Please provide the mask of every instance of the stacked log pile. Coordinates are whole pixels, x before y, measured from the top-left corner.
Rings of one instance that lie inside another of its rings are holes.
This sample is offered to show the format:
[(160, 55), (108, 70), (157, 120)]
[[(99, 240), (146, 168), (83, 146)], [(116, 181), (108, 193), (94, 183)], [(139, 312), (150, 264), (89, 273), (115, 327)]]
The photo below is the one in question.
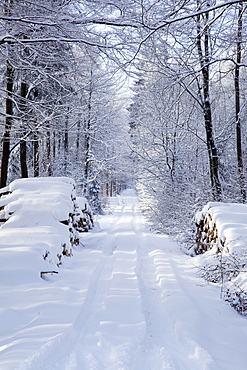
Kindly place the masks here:
[(201, 254), (214, 247), (216, 247), (216, 248), (218, 252), (218, 231), (216, 227), (216, 225), (213, 221), (211, 215), (206, 213), (201, 216), (201, 218), (197, 220), (196, 225), (196, 242), (195, 253), (197, 254)]
[[(221, 284), (221, 297), (223, 298), (242, 315), (247, 315), (247, 254), (246, 250), (247, 236), (247, 204), (229, 203), (211, 202), (203, 207), (202, 211), (197, 213), (196, 218), (196, 228), (197, 230), (195, 252), (197, 254), (206, 254), (200, 258), (202, 263), (199, 269), (201, 276), (213, 283)], [(209, 249), (211, 253), (206, 253)]]
[(196, 218), (196, 242), (195, 253), (200, 254), (204, 253), (209, 250), (214, 248), (215, 253), (219, 253), (226, 244), (226, 237), (217, 223), (217, 217), (215, 217), (215, 211), (220, 203), (208, 203), (203, 209), (202, 211), (197, 213)]
[[(23, 246), (27, 245), (27, 240), (33, 240), (33, 245), (37, 245), (37, 251), (48, 265), (47, 266), (60, 267), (63, 258), (68, 257), (73, 255), (73, 247), (80, 245), (80, 233), (89, 231), (93, 226), (93, 216), (90, 206), (85, 198), (77, 198), (74, 180), (65, 177), (57, 178), (48, 177), (50, 178), (37, 178), (21, 179), (13, 181), (9, 186), (0, 190), (0, 214), (1, 226), (0, 231), (5, 234), (5, 238), (11, 237), (11, 234), (21, 232), (25, 229), (23, 240), (20, 237), (20, 242)], [(53, 269), (49, 268), (47, 274), (54, 273)], [(42, 276), (47, 273), (44, 269)], [(43, 252), (38, 251), (41, 247)], [(34, 228), (37, 232), (33, 233)]]

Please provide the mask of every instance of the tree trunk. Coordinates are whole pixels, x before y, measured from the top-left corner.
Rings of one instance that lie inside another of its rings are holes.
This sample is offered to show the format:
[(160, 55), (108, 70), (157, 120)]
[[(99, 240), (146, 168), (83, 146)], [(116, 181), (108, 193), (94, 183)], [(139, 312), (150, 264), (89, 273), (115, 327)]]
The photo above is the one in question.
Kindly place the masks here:
[(245, 181), (243, 161), (242, 148), (241, 130), (240, 111), (240, 71), (242, 40), (242, 23), (243, 7), (243, 3), (241, 3), (237, 6), (239, 7), (238, 16), (237, 34), (236, 53), (236, 57), (235, 76), (234, 80), (235, 86), (235, 108), (236, 130), (236, 137), (237, 155), (237, 159), (239, 179), (239, 184), (243, 203), (246, 201), (246, 196)]
[(91, 72), (91, 80), (89, 94), (87, 107), (88, 109), (88, 117), (86, 122), (85, 139), (85, 167), (84, 174), (85, 180), (84, 195), (88, 194), (87, 193), (89, 180), (90, 166), (90, 151), (91, 141), (90, 134), (92, 121), (91, 123), (92, 96), (92, 70)]
[(52, 176), (51, 159), (51, 138), (50, 129), (50, 125), (47, 125), (46, 142), (46, 171), (48, 176)]
[(69, 145), (68, 128), (68, 117), (67, 115), (65, 122), (64, 140), (64, 175), (67, 176), (68, 157)]
[(21, 122), (22, 120), (21, 129), (21, 133), (23, 137), (20, 141), (20, 160), (21, 174), (22, 178), (28, 178), (27, 157), (26, 141), (25, 137), (26, 133), (25, 124), (26, 116), (25, 118), (26, 110), (26, 102), (27, 88), (27, 84), (23, 82), (22, 81), (20, 88), (20, 103), (19, 108), (20, 106)]
[(33, 159), (34, 173), (34, 177), (38, 177), (39, 175), (39, 139), (37, 131), (36, 130), (34, 134), (33, 149)]
[[(203, 86), (202, 85), (203, 95), (203, 106), (204, 122), (206, 133), (206, 138), (209, 161), (210, 174), (212, 193), (214, 200), (220, 201), (222, 192), (221, 184), (219, 178), (219, 162), (218, 153), (214, 139), (213, 131), (212, 116), (210, 100), (209, 85), (210, 81), (209, 68), (210, 55), (209, 54), (209, 29), (208, 22), (209, 14), (207, 11), (204, 15), (205, 19), (203, 27), (201, 25), (201, 15), (197, 15), (197, 49), (200, 63), (201, 67)], [(200, 9), (200, 2), (201, 1), (197, 0), (198, 10)], [(211, 6), (208, 0), (207, 2), (207, 6)], [(203, 51), (202, 42), (204, 46), (204, 50)]]
[(7, 183), (8, 166), (10, 153), (10, 134), (12, 125), (13, 117), (13, 105), (12, 96), (14, 84), (14, 70), (7, 60), (6, 77), (6, 85), (7, 95), (5, 104), (6, 110), (4, 133), (2, 143), (2, 150), (1, 173), (1, 187), (5, 187)]
[(56, 133), (54, 130), (53, 135), (53, 160), (57, 159), (56, 158)]
[(81, 127), (81, 117), (79, 117), (77, 125), (77, 130), (76, 145), (76, 160), (78, 163), (79, 159), (80, 143)]

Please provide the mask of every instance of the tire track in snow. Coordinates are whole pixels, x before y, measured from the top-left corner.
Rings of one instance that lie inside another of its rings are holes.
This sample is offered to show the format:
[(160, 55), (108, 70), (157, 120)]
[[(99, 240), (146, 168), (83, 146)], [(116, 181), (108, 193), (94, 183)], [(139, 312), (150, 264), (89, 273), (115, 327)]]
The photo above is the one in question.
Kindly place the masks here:
[[(191, 338), (187, 337), (180, 332), (180, 324), (172, 317), (171, 307), (169, 304), (169, 298), (173, 293), (173, 284), (175, 287), (179, 281), (182, 294), (187, 292), (180, 282), (182, 278), (175, 266), (175, 262), (167, 256), (160, 243), (159, 236), (146, 233), (140, 221), (140, 216), (137, 212), (133, 220), (133, 226), (139, 236), (138, 253), (138, 271), (139, 283), (143, 304), (143, 309), (146, 321), (146, 333), (142, 343), (140, 343), (133, 369), (154, 370), (166, 369), (175, 370), (197, 370), (210, 369), (213, 362), (211, 357), (207, 351)], [(165, 243), (169, 243), (168, 238)]]
[[(114, 256), (111, 254), (109, 255), (107, 250), (107, 253), (102, 255), (91, 277), (85, 300), (82, 306), (82, 308), (76, 320), (71, 327), (66, 333), (59, 335), (52, 340), (44, 344), (38, 352), (28, 359), (21, 365), (20, 370), (52, 370), (87, 369), (87, 367), (81, 367), (84, 363), (78, 364), (75, 363), (75, 359), (80, 358), (81, 345), (79, 344), (84, 342), (81, 338), (82, 334), (88, 336), (95, 330), (96, 324), (99, 320), (99, 315), (102, 309), (103, 304), (103, 300), (108, 290), (112, 273)], [(114, 239), (112, 236), (112, 243), (114, 246)]]
[[(147, 254), (143, 254), (141, 258), (140, 289), (142, 291), (143, 305), (145, 311), (147, 324), (147, 332), (144, 341), (140, 347), (140, 351), (137, 357), (142, 360), (137, 365), (135, 369), (141, 368), (147, 370), (163, 369), (186, 370), (210, 369), (213, 362), (211, 357), (205, 349), (191, 337), (189, 333), (184, 330), (184, 323), (176, 315), (176, 308), (174, 313), (173, 311), (175, 306), (174, 301), (174, 296), (179, 306), (179, 297), (176, 297), (177, 293), (173, 286), (176, 281), (170, 267), (170, 261), (164, 256), (157, 255), (157, 251), (153, 250)], [(156, 255), (153, 259), (155, 262), (150, 266), (150, 254)], [(150, 270), (154, 271), (150, 280)], [(146, 273), (143, 265), (147, 266)], [(176, 307), (180, 311), (182, 307)], [(182, 294), (185, 292), (181, 290)]]
[[(136, 329), (136, 322), (142, 326), (143, 316), (135, 318), (133, 323), (126, 322), (126, 312), (129, 313), (128, 320), (131, 316), (130, 307), (126, 307), (126, 301), (136, 305), (139, 309), (140, 303), (135, 273), (136, 254), (133, 248), (133, 233), (128, 231), (129, 226), (125, 215), (132, 211), (132, 207), (123, 204), (120, 211), (115, 214), (113, 220), (109, 225), (104, 239), (106, 244), (102, 247), (102, 256), (92, 276), (86, 297), (79, 316), (69, 331), (46, 343), (37, 353), (22, 364), (20, 370), (44, 370), (72, 370), (103, 369), (110, 368), (114, 369), (127, 368), (129, 362), (125, 360), (132, 352), (134, 347), (133, 338), (128, 337), (131, 324), (133, 333)], [(125, 249), (126, 239), (129, 235), (131, 242)], [(128, 297), (124, 294), (127, 285), (128, 288)], [(127, 330), (127, 336), (123, 341), (122, 337)], [(115, 322), (112, 317), (115, 313)], [(119, 340), (119, 345), (114, 344)], [(115, 343), (111, 343), (111, 337)]]
[(85, 343), (83, 354), (85, 369), (96, 369), (100, 370), (105, 369), (117, 370), (122, 369), (131, 369), (131, 357), (136, 348), (140, 335), (143, 335), (145, 328), (144, 317), (141, 308), (141, 301), (138, 283), (136, 273), (136, 263), (137, 259), (136, 252), (136, 245), (137, 243), (136, 234), (132, 229), (132, 218), (133, 210), (136, 205), (136, 200), (132, 205), (126, 204), (123, 198), (123, 205), (121, 209), (121, 215), (115, 214), (116, 219), (114, 220), (113, 225), (107, 228), (107, 232), (114, 235), (115, 243), (116, 247), (113, 251), (114, 263), (110, 288), (104, 300), (105, 309), (101, 313), (101, 319), (97, 332), (97, 342)]
[(167, 369), (176, 370), (178, 369), (165, 345), (162, 321), (163, 321), (163, 313), (161, 310), (161, 290), (157, 282), (157, 271), (149, 256), (145, 230), (143, 224), (144, 222), (143, 217), (137, 208), (134, 211), (132, 224), (138, 238), (137, 251), (138, 258), (137, 269), (139, 288), (142, 299), (142, 309), (145, 316), (146, 326), (146, 332), (144, 337), (139, 344), (135, 357), (133, 360), (133, 370), (145, 369), (146, 370), (154, 370)]

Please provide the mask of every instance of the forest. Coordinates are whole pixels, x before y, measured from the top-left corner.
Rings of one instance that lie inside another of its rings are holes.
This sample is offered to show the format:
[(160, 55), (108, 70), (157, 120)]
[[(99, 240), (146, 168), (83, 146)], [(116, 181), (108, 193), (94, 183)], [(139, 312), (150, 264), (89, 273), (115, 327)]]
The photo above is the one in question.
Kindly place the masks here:
[(247, 1), (190, 0), (33, 0), (0, 0), (0, 65), (2, 78), (0, 91), (1, 137), (1, 188), (18, 178), (54, 176), (66, 176), (74, 178), (80, 194), (88, 198), (95, 213), (101, 213), (104, 196), (128, 187), (136, 187), (144, 214), (150, 221), (150, 227), (173, 235), (190, 244), (194, 228), (194, 214), (209, 201), (246, 203), (246, 147), (247, 141), (246, 118), (246, 47)]
[(246, 370), (247, 304), (247, 172), (247, 0), (0, 0), (0, 72), (2, 77), (0, 87), (0, 282), (0, 368), (4, 370), (86, 370), (90, 369), (135, 370), (165, 369)]

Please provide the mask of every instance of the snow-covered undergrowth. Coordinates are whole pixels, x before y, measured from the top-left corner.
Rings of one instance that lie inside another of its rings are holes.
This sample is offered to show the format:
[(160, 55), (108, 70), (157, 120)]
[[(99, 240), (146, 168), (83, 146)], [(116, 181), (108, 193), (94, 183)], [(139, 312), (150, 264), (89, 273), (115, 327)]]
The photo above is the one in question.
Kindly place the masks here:
[(22, 281), (36, 280), (40, 275), (44, 278), (48, 278), (49, 274), (57, 273), (59, 266), (63, 263), (63, 259), (73, 254), (73, 247), (79, 244), (79, 236), (78, 231), (88, 231), (92, 226), (92, 216), (88, 205), (86, 199), (82, 198), (77, 199), (75, 192), (75, 184), (72, 179), (63, 177), (59, 178), (37, 178), (21, 179), (13, 181), (9, 186), (1, 190), (0, 206), (1, 211), (0, 218), (2, 222), (0, 233), (1, 263), (2, 267), (0, 272), (5, 281), (8, 276), (12, 284), (19, 283)]
[(222, 295), (240, 314), (247, 315), (247, 217), (247, 205), (243, 204), (211, 202), (204, 207), (202, 211), (197, 213), (196, 217), (197, 231), (197, 245), (194, 251), (198, 254), (203, 253), (200, 271), (202, 276), (208, 281), (220, 284), (222, 291)]

